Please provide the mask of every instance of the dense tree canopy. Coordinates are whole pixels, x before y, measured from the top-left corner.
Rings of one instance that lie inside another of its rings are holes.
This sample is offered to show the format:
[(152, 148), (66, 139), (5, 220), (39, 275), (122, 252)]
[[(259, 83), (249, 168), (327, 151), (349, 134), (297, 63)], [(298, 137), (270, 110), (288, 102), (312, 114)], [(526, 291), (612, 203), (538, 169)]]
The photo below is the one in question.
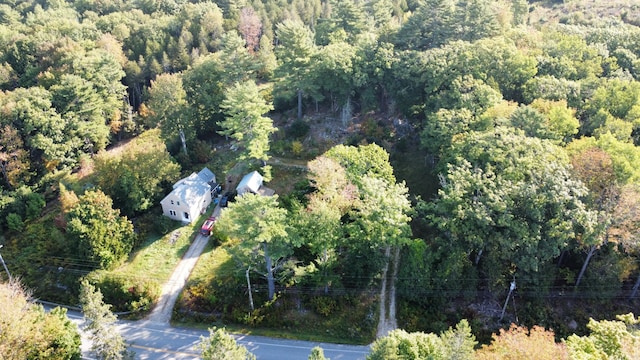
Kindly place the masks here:
[(94, 263), (96, 268), (111, 269), (123, 262), (131, 250), (135, 241), (136, 235), (133, 230), (133, 224), (125, 217), (120, 216), (120, 211), (112, 208), (112, 199), (99, 190), (91, 190), (80, 196), (78, 202), (67, 214), (67, 230), (71, 239), (78, 245), (78, 253), (88, 260)]
[[(473, 0), (391, 0), (109, 1), (21, 1), (0, 3), (0, 241), (11, 254), (16, 269), (32, 285), (54, 289), (67, 280), (42, 274), (85, 257), (96, 267), (114, 267), (133, 249), (133, 225), (119, 214), (156, 220), (153, 208), (181, 171), (169, 155), (178, 153), (186, 173), (198, 155), (219, 152), (209, 164), (218, 175), (233, 168), (226, 158), (269, 161), (275, 155), (310, 160), (308, 177), (300, 175), (295, 186), (274, 166), (274, 189), (296, 189), (277, 198), (246, 197), (235, 202), (220, 219), (220, 229), (237, 241), (226, 242), (244, 267), (265, 274), (272, 299), (281, 264), (290, 259), (286, 283), (312, 298), (370, 289), (396, 277), (384, 271), (397, 262), (401, 325), (442, 330), (464, 312), (442, 306), (448, 300), (473, 301), (477, 291), (502, 299), (497, 287), (516, 278), (524, 302), (551, 289), (565, 295), (567, 287), (582, 282), (574, 291), (576, 299), (598, 296), (634, 297), (640, 287), (637, 238), (640, 125), (640, 15), (626, 2), (565, 2)], [(436, 347), (441, 338), (397, 335), (395, 342)], [(597, 340), (574, 340), (602, 356)], [(516, 329), (499, 337), (520, 341), (525, 330)], [(231, 148), (229, 140), (237, 142), (238, 156), (221, 153)], [(285, 298), (307, 308), (305, 296)], [(510, 347), (497, 341), (489, 353)], [(296, 125), (309, 130), (290, 138)], [(399, 260), (391, 260), (390, 248), (398, 249)]]

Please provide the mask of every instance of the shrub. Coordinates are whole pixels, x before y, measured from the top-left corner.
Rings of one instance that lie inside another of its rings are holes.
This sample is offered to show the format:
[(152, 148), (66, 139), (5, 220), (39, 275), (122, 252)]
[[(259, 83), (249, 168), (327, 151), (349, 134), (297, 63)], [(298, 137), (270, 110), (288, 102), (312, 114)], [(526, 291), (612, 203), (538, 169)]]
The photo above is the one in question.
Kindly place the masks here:
[(315, 312), (328, 318), (337, 308), (337, 302), (333, 298), (326, 296), (318, 296), (311, 299), (311, 303), (313, 308)]
[(309, 132), (310, 128), (309, 124), (302, 120), (295, 120), (289, 127), (286, 132), (288, 138), (299, 139), (304, 138)]
[(160, 285), (156, 280), (134, 278), (121, 276), (101, 272), (99, 273), (94, 273), (90, 280), (96, 287), (100, 288), (105, 302), (113, 305), (112, 311), (117, 312), (125, 312), (129, 311), (135, 313), (146, 312), (150, 310), (151, 306), (158, 298), (160, 294)]
[(304, 150), (303, 145), (300, 141), (293, 141), (291, 144), (291, 148), (292, 152), (295, 156), (299, 156), (302, 152)]

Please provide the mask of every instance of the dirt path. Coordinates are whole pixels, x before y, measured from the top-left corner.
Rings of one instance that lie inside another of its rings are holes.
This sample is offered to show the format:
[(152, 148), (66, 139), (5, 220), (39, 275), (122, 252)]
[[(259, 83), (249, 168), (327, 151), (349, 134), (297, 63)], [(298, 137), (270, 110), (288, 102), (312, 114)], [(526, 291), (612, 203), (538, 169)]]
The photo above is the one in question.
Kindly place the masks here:
[(301, 169), (307, 169), (307, 161), (305, 160), (276, 157), (272, 156), (267, 162), (267, 164), (274, 165), (278, 165), (298, 168)]
[[(146, 319), (151, 322), (169, 324), (174, 306), (180, 293), (181, 293), (191, 272), (195, 266), (200, 255), (207, 244), (209, 237), (198, 234), (189, 248), (174, 270), (168, 282), (163, 285), (161, 294), (159, 298), (158, 303)], [(219, 216), (220, 210), (219, 206), (215, 206), (212, 215)]]

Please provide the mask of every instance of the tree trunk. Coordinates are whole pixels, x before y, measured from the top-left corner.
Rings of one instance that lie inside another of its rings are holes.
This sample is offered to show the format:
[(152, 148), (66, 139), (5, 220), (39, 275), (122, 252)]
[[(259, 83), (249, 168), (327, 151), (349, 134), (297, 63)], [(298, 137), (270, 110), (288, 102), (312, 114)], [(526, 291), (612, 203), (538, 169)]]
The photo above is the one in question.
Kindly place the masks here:
[(478, 252), (478, 253), (475, 258), (474, 265), (476, 265), (477, 266), (481, 258), (483, 251), (483, 249), (480, 249)]
[(3, 161), (0, 161), (0, 169), (1, 171), (6, 184), (7, 184), (9, 190), (12, 190), (12, 186), (8, 178), (7, 165), (8, 164)]
[(180, 128), (179, 133), (182, 144), (182, 148), (184, 153), (187, 154), (186, 138), (183, 130), (181, 129)]
[(580, 283), (588, 265), (597, 248), (595, 245), (591, 245), (589, 249), (587, 256), (576, 281), (576, 283), (574, 287), (574, 290), (576, 290)]
[(348, 97), (346, 102), (342, 109), (341, 114), (341, 120), (344, 126), (346, 127), (350, 123), (352, 114), (352, 109), (351, 104), (350, 97)]
[(300, 89), (298, 89), (297, 94), (297, 100), (298, 104), (297, 109), (297, 118), (299, 121), (302, 117), (302, 90)]
[(630, 296), (630, 299), (636, 298), (635, 297), (640, 287), (640, 274), (639, 274), (636, 282), (632, 290), (632, 292)]
[(275, 282), (272, 264), (272, 258), (269, 256), (267, 243), (263, 243), (264, 254), (266, 266), (267, 275), (268, 291), (268, 296), (269, 300), (273, 300), (275, 295)]
[(388, 331), (386, 326), (387, 324), (387, 304), (386, 300), (387, 290), (387, 277), (389, 265), (390, 257), (390, 253), (391, 247), (387, 246), (385, 250), (385, 265), (383, 270), (381, 287), (380, 292), (379, 319), (377, 333), (377, 337), (381, 338), (387, 335)]
[(396, 246), (394, 255), (393, 264), (393, 271), (392, 276), (390, 279), (389, 305), (389, 315), (388, 320), (389, 328), (393, 329), (397, 329), (396, 308), (396, 290), (395, 281), (396, 281), (399, 268), (400, 252), (400, 246)]
[(325, 247), (323, 254), (323, 275), (325, 279), (325, 283), (324, 290), (325, 295), (329, 294), (328, 293), (328, 288), (329, 284), (327, 278), (327, 270), (328, 256), (328, 252), (326, 248)]
[(246, 278), (247, 282), (249, 299), (250, 305), (252, 311), (255, 310), (254, 305), (252, 294), (250, 278), (249, 274), (250, 270), (250, 267), (248, 267), (246, 271)]

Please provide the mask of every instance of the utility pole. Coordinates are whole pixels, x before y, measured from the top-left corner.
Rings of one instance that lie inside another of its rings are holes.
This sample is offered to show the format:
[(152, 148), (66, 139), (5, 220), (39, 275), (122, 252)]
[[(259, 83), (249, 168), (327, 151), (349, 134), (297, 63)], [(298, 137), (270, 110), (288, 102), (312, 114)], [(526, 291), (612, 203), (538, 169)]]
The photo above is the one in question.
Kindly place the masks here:
[(515, 275), (514, 278), (510, 285), (510, 287), (509, 292), (504, 305), (502, 311), (499, 321), (502, 321), (503, 318), (508, 304), (509, 298), (511, 297), (513, 290), (517, 289), (516, 288)]
[[(10, 273), (0, 253), (0, 262), (2, 262), (2, 264), (8, 276), (9, 282), (13, 281)], [(0, 245), (0, 248), (4, 247), (2, 246), (4, 245)]]

